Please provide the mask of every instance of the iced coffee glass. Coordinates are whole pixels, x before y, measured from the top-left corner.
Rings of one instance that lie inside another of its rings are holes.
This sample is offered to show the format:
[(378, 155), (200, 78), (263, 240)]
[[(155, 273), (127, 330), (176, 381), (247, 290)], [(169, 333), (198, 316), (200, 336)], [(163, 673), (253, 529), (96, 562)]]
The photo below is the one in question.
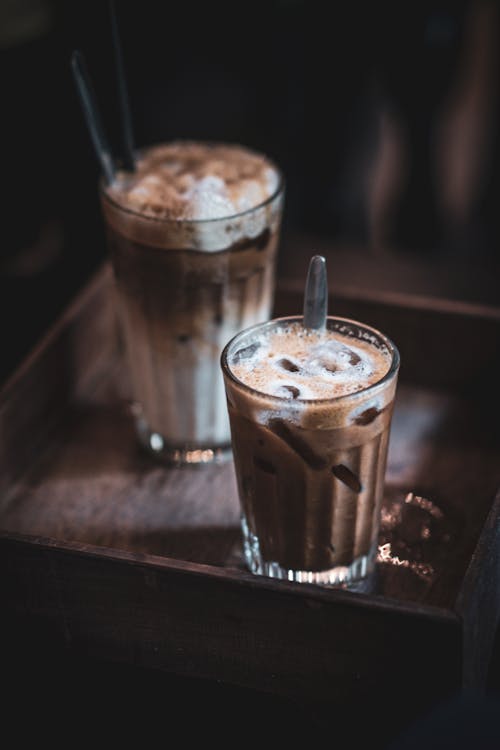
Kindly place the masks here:
[(301, 317), (279, 318), (239, 333), (225, 347), (221, 358), (230, 420), (235, 468), (240, 500), (244, 550), (247, 565), (253, 573), (300, 582), (343, 585), (366, 581), (374, 569), (390, 427), (399, 367), (399, 355), (396, 346), (378, 330), (352, 320), (328, 316), (324, 332), (304, 329)]
[(139, 153), (136, 174), (119, 174), (114, 184), (101, 189), (101, 200), (116, 283), (117, 301), (132, 389), (132, 409), (140, 441), (159, 458), (173, 464), (202, 464), (226, 459), (230, 454), (230, 433), (219, 357), (225, 342), (243, 328), (269, 319), (272, 310), (275, 266), (283, 199), (283, 179), (277, 167), (267, 157), (236, 145), (179, 142), (151, 147)]

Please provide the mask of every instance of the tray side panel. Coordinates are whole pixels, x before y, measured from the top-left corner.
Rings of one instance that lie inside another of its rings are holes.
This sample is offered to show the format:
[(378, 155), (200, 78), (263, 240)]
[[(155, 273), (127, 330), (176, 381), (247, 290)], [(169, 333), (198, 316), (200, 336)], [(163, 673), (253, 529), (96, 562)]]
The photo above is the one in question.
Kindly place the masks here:
[(91, 392), (95, 380), (116, 356), (119, 346), (113, 302), (113, 287), (110, 269), (106, 264), (98, 273), (15, 373), (0, 393), (0, 497), (5, 497), (17, 478), (27, 471), (38, 458), (40, 453), (49, 442), (49, 436), (65, 416), (68, 405), (75, 397)]
[(486, 683), (495, 640), (500, 634), (500, 492), (499, 492), (489, 514), (466, 574), (457, 601), (456, 609), (463, 619), (464, 623), (463, 641), (464, 689), (483, 689)]
[(219, 680), (226, 683), (324, 705), (380, 700), (391, 708), (401, 699), (400, 711), (418, 711), (455, 691), (460, 683), (460, 624), (458, 618), (409, 612), (359, 604), (356, 595), (334, 600), (278, 585), (269, 590), (247, 579), (241, 581), (184, 570), (88, 555), (3, 538), (0, 543), (0, 564), (5, 572), (1, 593), (6, 612), (17, 617), (27, 616), (36, 627), (78, 652), (119, 662), (126, 662), (186, 676)]

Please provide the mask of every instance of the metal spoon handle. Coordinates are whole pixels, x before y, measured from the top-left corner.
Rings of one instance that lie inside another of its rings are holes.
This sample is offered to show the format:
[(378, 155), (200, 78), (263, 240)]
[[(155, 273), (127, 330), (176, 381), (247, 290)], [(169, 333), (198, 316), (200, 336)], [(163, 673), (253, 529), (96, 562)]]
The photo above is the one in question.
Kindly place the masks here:
[(309, 265), (305, 289), (303, 315), (303, 323), (304, 327), (312, 329), (321, 330), (325, 328), (326, 323), (328, 299), (328, 289), (326, 269), (326, 261), (324, 257), (319, 255), (314, 255), (311, 259)]

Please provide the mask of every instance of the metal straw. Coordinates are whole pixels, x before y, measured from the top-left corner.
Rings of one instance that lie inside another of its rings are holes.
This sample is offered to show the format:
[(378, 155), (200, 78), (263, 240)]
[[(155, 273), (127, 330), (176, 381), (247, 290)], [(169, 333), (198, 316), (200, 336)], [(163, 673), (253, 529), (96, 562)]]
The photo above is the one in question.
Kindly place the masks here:
[(114, 0), (109, 0), (109, 9), (111, 24), (112, 40), (113, 44), (118, 91), (118, 96), (120, 111), (120, 120), (122, 133), (123, 153), (123, 166), (126, 171), (135, 171), (134, 143), (131, 112), (130, 109), (122, 51)]
[(305, 290), (303, 314), (303, 326), (310, 329), (320, 330), (324, 329), (326, 325), (328, 298), (328, 289), (326, 269), (326, 261), (324, 257), (319, 255), (314, 255), (310, 261), (307, 277)]
[(83, 111), (94, 148), (107, 183), (111, 184), (115, 178), (115, 168), (97, 104), (83, 55), (79, 50), (75, 50), (72, 55), (71, 62), (72, 69)]

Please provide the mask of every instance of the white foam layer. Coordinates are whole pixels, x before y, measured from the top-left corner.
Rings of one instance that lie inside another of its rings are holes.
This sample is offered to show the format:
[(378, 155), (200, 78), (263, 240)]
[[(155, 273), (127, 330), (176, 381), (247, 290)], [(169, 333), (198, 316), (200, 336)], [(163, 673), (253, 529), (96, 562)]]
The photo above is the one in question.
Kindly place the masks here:
[(292, 400), (298, 399), (303, 400), (326, 399), (354, 393), (380, 380), (389, 368), (389, 359), (385, 354), (367, 342), (341, 335), (333, 331), (316, 332), (305, 329), (300, 324), (293, 324), (285, 328), (279, 328), (270, 333), (255, 340), (251, 345), (234, 352), (229, 363), (234, 374), (241, 381), (259, 392)]
[(191, 187), (181, 194), (181, 199), (186, 201), (186, 216), (191, 219), (200, 220), (214, 219), (232, 215), (238, 212), (237, 208), (229, 196), (225, 182), (221, 178), (214, 176), (206, 176), (199, 180), (193, 180)]
[(137, 154), (136, 167), (134, 173), (119, 171), (113, 184), (107, 188), (109, 195), (122, 206), (141, 215), (156, 219), (166, 219), (178, 221), (209, 221), (228, 218), (257, 207), (267, 201), (279, 188), (280, 178), (278, 170), (267, 157), (242, 146), (231, 144), (178, 141), (149, 147)]
[(228, 217), (250, 210), (267, 200), (278, 189), (278, 176), (274, 170), (266, 169), (262, 181), (254, 179), (242, 179), (230, 188), (222, 178), (215, 176), (206, 176), (199, 179), (191, 178), (191, 185), (179, 195), (180, 199), (185, 202), (185, 218), (195, 220), (210, 220)]
[(223, 250), (240, 241), (257, 237), (268, 228), (273, 232), (279, 221), (282, 197), (279, 192), (281, 178), (277, 169), (265, 156), (241, 147), (221, 144), (217, 145), (187, 142), (177, 142), (148, 148), (140, 155), (135, 173), (118, 172), (115, 182), (105, 190), (115, 205), (104, 201), (104, 208), (107, 219), (120, 233), (135, 241), (163, 248), (187, 248), (211, 252)]

